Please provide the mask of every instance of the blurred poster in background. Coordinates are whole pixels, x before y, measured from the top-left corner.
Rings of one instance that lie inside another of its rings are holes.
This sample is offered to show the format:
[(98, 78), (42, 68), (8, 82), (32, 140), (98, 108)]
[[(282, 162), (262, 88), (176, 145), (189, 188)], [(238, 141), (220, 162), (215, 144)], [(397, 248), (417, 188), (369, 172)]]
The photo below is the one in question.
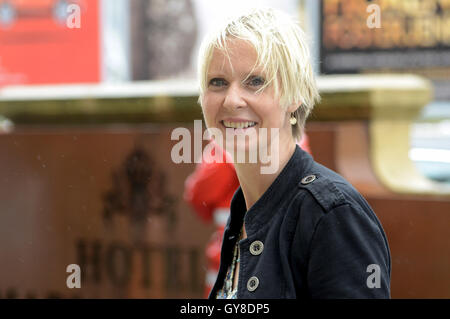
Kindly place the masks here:
[(244, 1), (238, 0), (219, 1), (211, 0), (132, 0), (130, 4), (130, 37), (132, 80), (190, 79), (195, 79), (196, 75), (195, 71), (196, 67), (198, 49), (202, 40), (208, 31), (216, 24), (228, 17), (247, 8), (266, 6), (277, 8), (297, 17), (299, 12), (299, 0), (281, 0), (277, 1), (265, 0), (248, 0)]
[(321, 0), (321, 72), (325, 74), (348, 73), (414, 73), (427, 77), (433, 81), (436, 100), (450, 100), (450, 1), (438, 0), (398, 0), (394, 1), (378, 0), (369, 1), (365, 0)]
[(99, 0), (0, 0), (0, 86), (13, 85), (72, 83), (94, 83), (100, 81), (99, 5)]

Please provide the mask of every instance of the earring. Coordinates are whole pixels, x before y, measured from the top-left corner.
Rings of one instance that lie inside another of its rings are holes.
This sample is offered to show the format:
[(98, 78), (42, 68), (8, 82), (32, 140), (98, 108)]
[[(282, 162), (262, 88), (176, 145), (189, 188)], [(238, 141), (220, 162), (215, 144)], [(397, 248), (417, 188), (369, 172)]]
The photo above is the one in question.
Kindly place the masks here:
[(297, 120), (295, 116), (294, 117), (294, 113), (292, 113), (291, 116), (290, 120), (290, 124), (293, 125), (297, 124)]

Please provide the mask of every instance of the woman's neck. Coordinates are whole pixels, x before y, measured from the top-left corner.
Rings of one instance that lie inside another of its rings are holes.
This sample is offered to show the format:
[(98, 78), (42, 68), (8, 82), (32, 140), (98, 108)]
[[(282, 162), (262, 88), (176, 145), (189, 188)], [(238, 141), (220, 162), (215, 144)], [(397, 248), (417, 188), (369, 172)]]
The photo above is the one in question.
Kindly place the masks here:
[(275, 180), (294, 153), (296, 146), (294, 140), (290, 140), (279, 147), (279, 156), (271, 156), (271, 160), (275, 158), (278, 160), (277, 166), (277, 170), (268, 174), (261, 174), (261, 168), (265, 165), (259, 161), (256, 163), (236, 163), (234, 164), (239, 181), (246, 203), (247, 210), (249, 210), (264, 193)]

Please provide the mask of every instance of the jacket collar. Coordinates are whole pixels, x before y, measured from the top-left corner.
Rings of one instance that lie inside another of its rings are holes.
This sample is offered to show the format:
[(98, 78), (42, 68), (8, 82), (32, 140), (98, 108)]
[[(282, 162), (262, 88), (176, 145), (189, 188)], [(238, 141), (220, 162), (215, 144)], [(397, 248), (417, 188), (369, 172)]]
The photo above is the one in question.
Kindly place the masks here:
[(282, 201), (286, 199), (286, 195), (291, 191), (297, 188), (297, 184), (310, 168), (313, 162), (313, 158), (306, 152), (296, 145), (295, 151), (285, 166), (281, 171), (274, 181), (264, 193), (251, 208), (247, 212), (245, 199), (240, 185), (232, 198), (230, 210), (231, 211), (230, 228), (231, 234), (237, 234), (242, 226), (242, 222), (244, 219), (247, 235), (250, 236), (257, 231), (263, 226), (267, 224), (280, 205)]

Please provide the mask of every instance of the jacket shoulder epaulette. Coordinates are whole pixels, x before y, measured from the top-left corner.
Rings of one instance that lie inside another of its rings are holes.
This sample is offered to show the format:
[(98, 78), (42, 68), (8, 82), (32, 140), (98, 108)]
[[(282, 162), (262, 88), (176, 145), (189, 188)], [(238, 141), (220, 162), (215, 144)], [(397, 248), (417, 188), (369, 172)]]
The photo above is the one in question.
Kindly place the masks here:
[(346, 203), (346, 199), (344, 195), (338, 187), (336, 183), (332, 180), (325, 176), (320, 173), (311, 173), (305, 175), (298, 184), (299, 188), (305, 189), (311, 194), (324, 210), (326, 213), (336, 207)]

